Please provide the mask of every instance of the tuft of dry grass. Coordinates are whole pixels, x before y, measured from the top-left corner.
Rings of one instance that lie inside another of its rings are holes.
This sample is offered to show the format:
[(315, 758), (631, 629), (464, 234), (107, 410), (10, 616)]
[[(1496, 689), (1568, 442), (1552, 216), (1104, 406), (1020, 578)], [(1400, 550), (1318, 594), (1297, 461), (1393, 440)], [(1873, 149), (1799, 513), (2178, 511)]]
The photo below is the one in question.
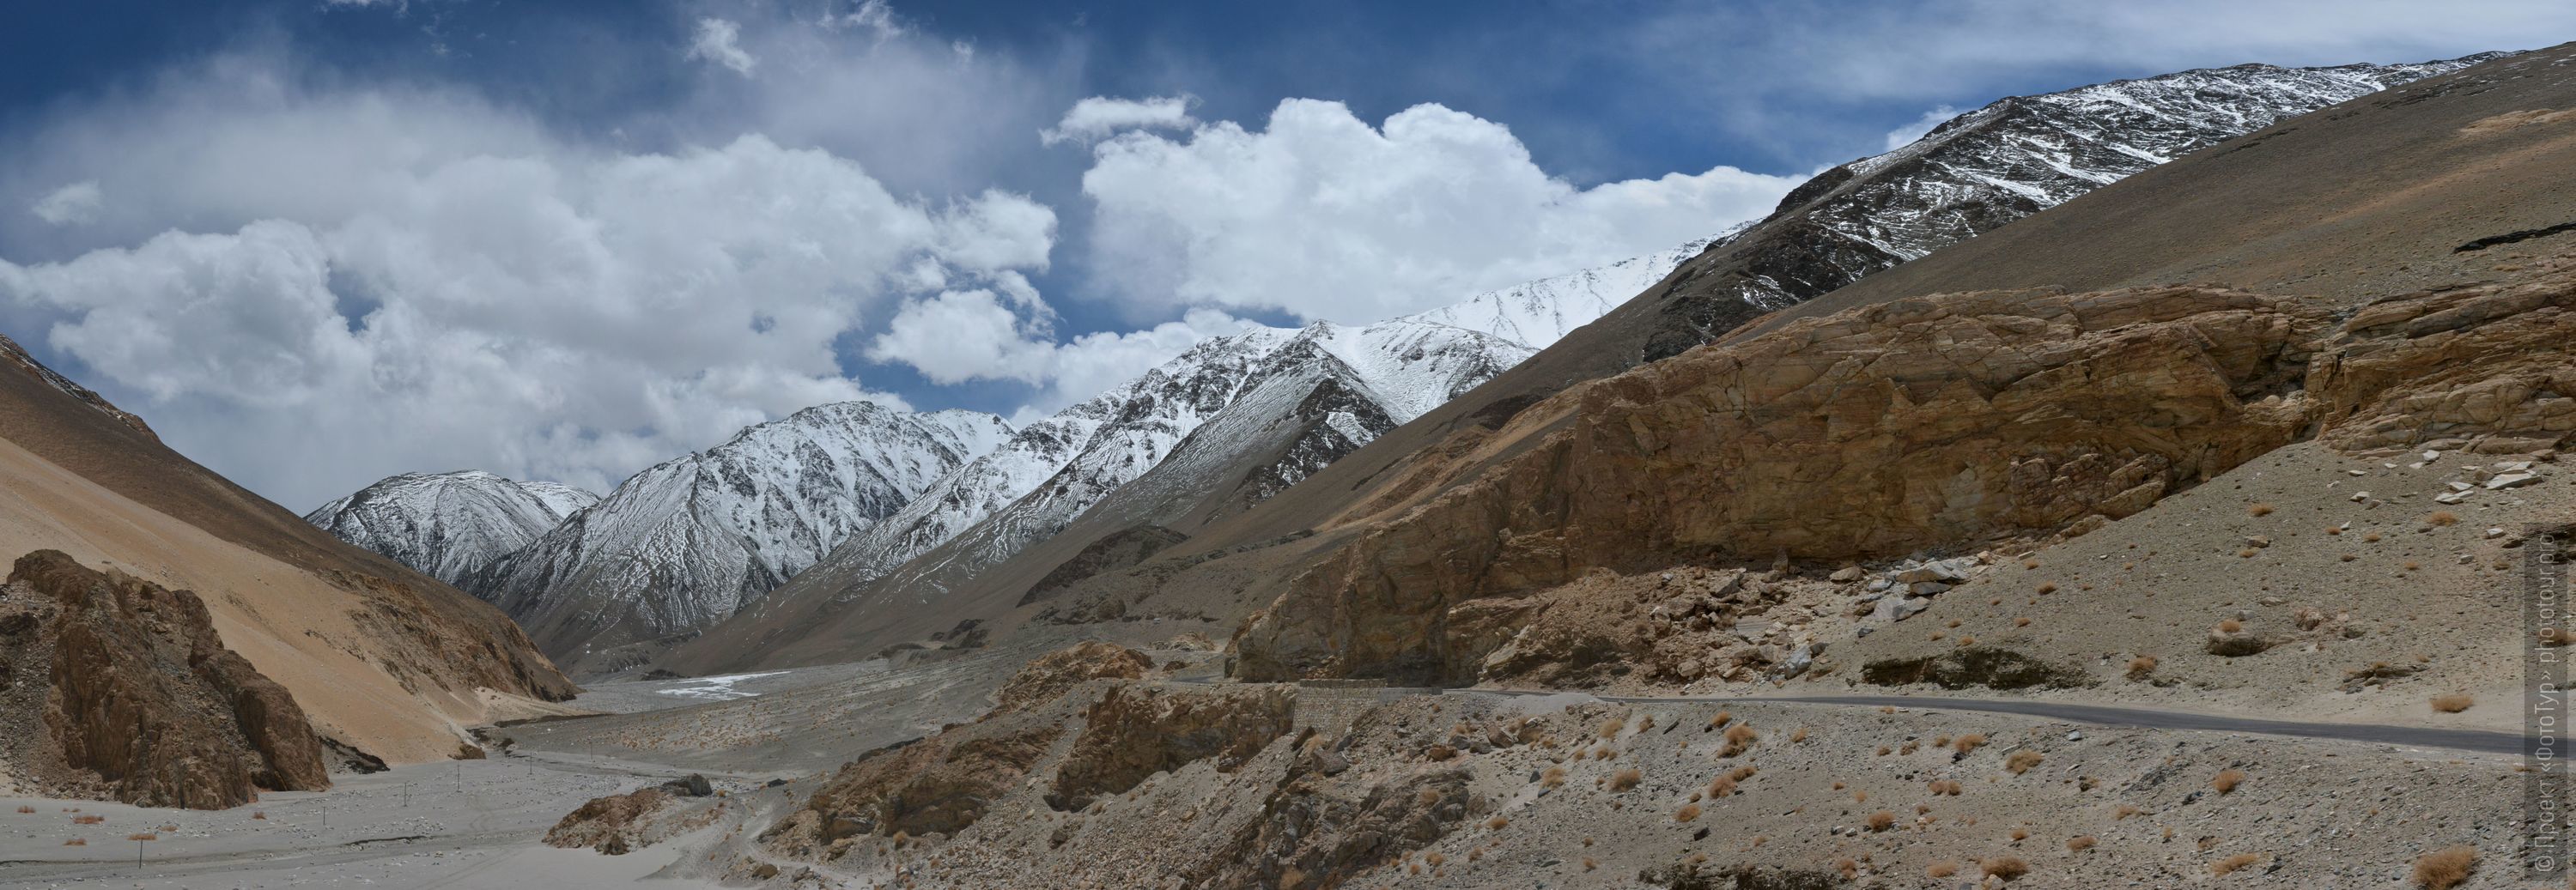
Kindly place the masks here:
[(1888, 830), (1894, 826), (1897, 817), (1892, 811), (1877, 811), (1866, 817), (1865, 824), (1870, 831), (1879, 832)]
[(2248, 775), (2239, 769), (2227, 769), (2218, 774), (2210, 781), (2210, 786), (2220, 794), (2229, 794), (2243, 783)]
[(1723, 736), (1725, 743), (1718, 756), (1723, 757), (1733, 757), (1739, 755), (1759, 740), (1759, 734), (1747, 724), (1740, 723), (1729, 726)]
[(1598, 865), (1597, 861), (1589, 856), (1582, 859), (1582, 867), (1584, 871), (1589, 872), (1597, 869)]
[(2421, 561), (2409, 560), (2403, 564), (2404, 571), (2419, 571), (2422, 567)]
[(2428, 701), (2434, 711), (2441, 713), (2457, 713), (2467, 710), (2475, 704), (2475, 698), (2465, 692), (2435, 696)]
[(1701, 808), (1696, 804), (1686, 804), (1676, 812), (1674, 818), (1676, 822), (1688, 823), (1694, 820), (1701, 814)]
[(1642, 780), (1642, 773), (1640, 769), (1631, 767), (1622, 769), (1613, 774), (1609, 782), (1609, 788), (1614, 792), (1622, 792), (1635, 788)]
[(2013, 625), (2016, 627), (2026, 627), (2031, 624), (2031, 619), (2027, 617), (2022, 617), (2018, 616), (2013, 619)]
[(1606, 740), (1616, 738), (1626, 726), (1626, 722), (1619, 718), (1612, 718), (1605, 721), (1599, 726), (1597, 734), (1599, 738)]
[(2097, 844), (2097, 839), (2090, 835), (2079, 835), (2066, 840), (2066, 848), (2071, 852), (2082, 852), (2090, 849)]
[(1724, 798), (1737, 793), (1737, 781), (1729, 777), (1721, 775), (1712, 780), (1706, 789), (1706, 795), (1711, 798)]
[(1971, 754), (1976, 749), (1988, 743), (1988, 738), (1980, 733), (1971, 733), (1958, 737), (1953, 744), (1954, 749), (1961, 755)]
[(78, 847), (87, 845), (86, 838), (72, 838), (63, 842), (63, 846), (73, 846)]
[(1484, 824), (1487, 829), (1498, 831), (1510, 826), (1510, 820), (1506, 817), (1499, 814), (1488, 819)]
[(2249, 547), (2241, 549), (2237, 554), (2240, 558), (2252, 558), (2258, 554), (2258, 550)]
[(2015, 843), (2025, 840), (2029, 837), (2029, 833), (2026, 829), (2020, 828), (2015, 828), (2010, 834), (2011, 841)]
[(2382, 536), (2379, 532), (2373, 531), (2365, 534), (2363, 540), (2367, 543), (2375, 543), (2382, 540)]
[(2209, 866), (2213, 876), (2223, 876), (2253, 865), (2261, 860), (2261, 856), (2253, 853), (2239, 853), (2214, 862)]
[(2460, 517), (2452, 511), (2442, 510), (2429, 514), (2425, 520), (2428, 524), (2439, 527), (2447, 527), (2455, 525), (2460, 521)]
[(2044, 582), (2035, 588), (2037, 593), (2044, 595), (2051, 594), (2057, 591), (2059, 587), (2055, 582)]
[(1959, 647), (1966, 647), (1974, 645), (1977, 642), (1974, 636), (1963, 635), (1955, 641), (1955, 645)]
[(2415, 861), (2411, 877), (2417, 885), (2428, 890), (2449, 890), (2462, 884), (2476, 870), (2477, 854), (2475, 848), (2465, 845), (2459, 845), (2424, 854)]
[(1550, 766), (1541, 773), (1540, 783), (1543, 787), (1552, 789), (1560, 787), (1564, 784), (1568, 772), (1561, 766)]
[(267, 817), (264, 811), (256, 811), (252, 814), (251, 818), (255, 820), (266, 820)]
[(2137, 806), (2123, 803), (2116, 808), (2114, 817), (2116, 821), (2123, 820), (2142, 812)]
[(1988, 859), (1980, 863), (1983, 874), (1988, 877), (2008, 882), (2019, 878), (2029, 873), (2029, 865), (2019, 857), (2001, 856)]
[(2217, 629), (2223, 633), (2236, 633), (2242, 630), (2242, 622), (2231, 618), (2222, 620), (2217, 626)]
[(2141, 680), (2148, 676), (2157, 668), (2159, 661), (2157, 657), (2152, 655), (2141, 655), (2132, 659), (2128, 664), (2126, 672), (2129, 679), (2134, 680)]
[(2026, 570), (2035, 570), (2040, 568), (2041, 564), (2037, 559), (2023, 559), (2020, 564)]
[(1927, 791), (1936, 796), (1958, 796), (1962, 790), (1962, 786), (1959, 782), (1952, 780), (1935, 780), (1927, 783)]
[(36, 812), (36, 808), (30, 806), (22, 805), (16, 808), (16, 812), (22, 814), (31, 814)]
[(1425, 863), (1435, 868), (1445, 864), (1446, 858), (1443, 853), (1437, 851), (1433, 851), (1425, 854), (1423, 858)]
[(77, 815), (71, 820), (73, 824), (80, 825), (93, 825), (103, 823), (105, 820), (103, 816), (95, 815)]
[(144, 842), (158, 840), (159, 838), (157, 834), (148, 832), (129, 834), (125, 839), (129, 841)]
[(2015, 775), (2021, 775), (2044, 762), (2044, 756), (2038, 752), (2026, 749), (2014, 752), (2006, 758), (2005, 769)]
[(2272, 504), (2258, 502), (2253, 504), (2249, 505), (2248, 510), (2249, 515), (2257, 517), (2266, 516), (2276, 511)]
[(1955, 862), (1944, 860), (1931, 863), (1925, 869), (1927, 877), (1935, 879), (1947, 878), (1957, 874), (1959, 867)]

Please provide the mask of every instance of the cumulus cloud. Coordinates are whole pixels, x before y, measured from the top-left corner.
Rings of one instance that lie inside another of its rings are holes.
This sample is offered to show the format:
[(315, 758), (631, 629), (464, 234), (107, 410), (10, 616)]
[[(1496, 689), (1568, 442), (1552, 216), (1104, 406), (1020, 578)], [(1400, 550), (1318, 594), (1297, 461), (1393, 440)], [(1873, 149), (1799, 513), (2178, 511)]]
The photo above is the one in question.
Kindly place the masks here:
[(937, 384), (953, 384), (976, 380), (1013, 380), (1044, 387), (1021, 412), (1024, 418), (1040, 416), (1139, 375), (1205, 339), (1243, 331), (1247, 324), (1223, 312), (1204, 308), (1189, 310), (1181, 319), (1130, 332), (1098, 331), (1057, 342), (1044, 309), (991, 290), (947, 291), (928, 298), (908, 300), (884, 333), (874, 338), (867, 353), (877, 361), (906, 363)]
[(744, 76), (750, 76), (758, 60), (739, 45), (740, 24), (723, 18), (707, 17), (698, 20), (691, 44), (684, 57), (708, 61), (730, 69)]
[(1081, 100), (1069, 109), (1057, 125), (1040, 132), (1042, 143), (1050, 146), (1067, 141), (1089, 143), (1121, 131), (1141, 129), (1187, 129), (1197, 123), (1187, 110), (1193, 99), (1187, 96), (1155, 97), (1140, 100), (1118, 99), (1095, 96)]
[(825, 401), (867, 397), (902, 403), (843, 374), (835, 345), (890, 318), (909, 299), (951, 290), (985, 292), (1032, 319), (1045, 308), (1020, 272), (1045, 267), (1056, 227), (1053, 212), (1021, 195), (992, 190), (944, 200), (897, 196), (850, 159), (757, 136), (663, 153), (622, 153), (558, 140), (519, 116), (452, 94), (366, 90), (308, 94), (254, 76), (181, 78), (131, 107), (89, 109), (5, 148), (35, 175), (88, 182), (121, 197), (80, 233), (98, 243), (42, 258), (0, 252), (0, 310), (39, 322), (25, 333), (82, 366), (73, 369), (146, 414), (181, 449), (284, 503), (304, 508), (396, 470), (476, 467), (603, 488), (648, 463), (720, 441), (740, 427)]
[(97, 181), (84, 181), (66, 185), (48, 194), (30, 206), (30, 212), (46, 222), (58, 226), (79, 224), (94, 221), (103, 207), (103, 196)]
[(1336, 102), (1293, 99), (1276, 106), (1264, 130), (1252, 131), (1227, 121), (1197, 127), (1183, 138), (1131, 130), (1099, 143), (1082, 189), (1096, 206), (1090, 265), (1097, 276), (1144, 306), (1201, 305), (1286, 312), (1307, 319), (1365, 322), (1448, 304), (1476, 292), (1648, 253), (1766, 213), (1797, 180), (1725, 167), (1579, 188), (1540, 169), (1505, 126), (1434, 104), (1416, 105), (1373, 127)]

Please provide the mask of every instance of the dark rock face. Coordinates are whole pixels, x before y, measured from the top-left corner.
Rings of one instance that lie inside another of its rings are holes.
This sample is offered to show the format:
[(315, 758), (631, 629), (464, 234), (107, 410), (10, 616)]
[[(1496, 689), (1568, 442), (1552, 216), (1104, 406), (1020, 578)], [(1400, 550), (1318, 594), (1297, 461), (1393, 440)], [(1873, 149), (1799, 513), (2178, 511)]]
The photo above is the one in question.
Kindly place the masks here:
[(1098, 796), (1124, 793), (1154, 773), (1213, 757), (1220, 771), (1229, 771), (1292, 729), (1294, 697), (1281, 688), (1205, 693), (1177, 693), (1124, 684), (1112, 689), (1086, 713), (1084, 731), (1059, 767), (1047, 801), (1059, 810), (1079, 810)]
[(1023, 606), (1054, 598), (1075, 583), (1103, 572), (1129, 568), (1186, 539), (1186, 535), (1164, 527), (1148, 525), (1124, 530), (1090, 544), (1035, 583), (1018, 603)]
[(51, 792), (103, 796), (139, 805), (223, 808), (250, 802), (259, 790), (321, 790), (329, 787), (322, 743), (290, 694), (220, 642), (202, 602), (191, 591), (166, 589), (119, 573), (93, 571), (57, 550), (30, 552), (15, 563), (0, 613), (0, 719), (21, 725), (4, 744)]

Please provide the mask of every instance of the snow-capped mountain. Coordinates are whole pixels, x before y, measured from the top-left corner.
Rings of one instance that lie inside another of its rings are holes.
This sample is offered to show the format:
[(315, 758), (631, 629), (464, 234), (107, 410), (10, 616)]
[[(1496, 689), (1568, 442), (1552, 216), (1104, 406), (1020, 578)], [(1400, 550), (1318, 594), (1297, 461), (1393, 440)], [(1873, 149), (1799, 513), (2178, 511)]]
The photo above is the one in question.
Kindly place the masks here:
[(388, 477), (308, 513), (303, 519), (345, 541), (375, 552), (461, 588), (475, 571), (539, 538), (572, 513), (599, 500), (597, 494), (553, 482), (512, 480), (480, 470), (429, 474), (404, 474)]
[(1697, 239), (1663, 251), (1475, 295), (1456, 303), (1403, 318), (1479, 331), (1541, 350), (1573, 330), (1602, 316), (1663, 279), (1679, 265), (1704, 251), (1710, 244), (1741, 231), (1747, 223), (1715, 237)]
[(1632, 361), (1653, 361), (1704, 343), (1754, 316), (1811, 299), (1881, 270), (2030, 215), (2185, 154), (2311, 111), (2494, 58), (2493, 54), (2414, 64), (2292, 68), (2253, 64), (2118, 81), (2042, 95), (2005, 98), (1947, 121), (1910, 145), (1827, 170), (1791, 192), (1770, 217), (1713, 241), (1675, 287)]
[[(766, 614), (802, 597), (837, 598), (860, 586), (901, 573), (901, 586), (916, 602), (933, 600), (954, 582), (1061, 531), (1084, 513), (1155, 467), (1208, 424), (1221, 423), (1231, 432), (1196, 450), (1200, 463), (1225, 464), (1258, 450), (1283, 452), (1256, 469), (1255, 489), (1272, 494), (1379, 435), (1499, 373), (1535, 351), (1497, 336), (1425, 321), (1401, 319), (1360, 327), (1318, 322), (1299, 328), (1258, 327), (1208, 340), (1126, 384), (1030, 426), (1011, 442), (974, 462), (877, 527), (851, 538), (820, 564), (752, 611)], [(1303, 446), (1253, 434), (1303, 410), (1323, 425)]]
[(719, 620), (821, 558), (844, 539), (899, 511), (939, 479), (1012, 437), (1011, 427), (998, 416), (964, 411), (909, 414), (862, 401), (822, 405), (743, 430), (725, 444), (648, 468), (535, 540), (468, 579), (467, 588), (500, 604), (557, 660), (573, 663), (616, 646), (689, 634)]

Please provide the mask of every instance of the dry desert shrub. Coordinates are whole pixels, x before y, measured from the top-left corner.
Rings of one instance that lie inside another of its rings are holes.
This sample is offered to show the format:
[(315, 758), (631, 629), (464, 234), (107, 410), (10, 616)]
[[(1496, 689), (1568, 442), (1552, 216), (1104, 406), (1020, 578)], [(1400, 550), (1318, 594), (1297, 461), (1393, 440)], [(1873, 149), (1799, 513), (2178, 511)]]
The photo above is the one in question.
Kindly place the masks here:
[(2058, 590), (2059, 586), (2053, 582), (2045, 582), (2037, 586), (2036, 592), (2042, 595), (2052, 594)]
[(1748, 725), (1739, 723), (1729, 727), (1724, 734), (1725, 744), (1717, 756), (1724, 757), (1733, 757), (1742, 753), (1759, 739), (1759, 734)]
[(1592, 871), (1597, 869), (1598, 865), (1597, 861), (1590, 857), (1585, 857), (1582, 861), (1583, 870), (1587, 872)]
[(1605, 740), (1617, 737), (1624, 728), (1626, 724), (1623, 719), (1614, 718), (1604, 721), (1598, 728), (1598, 737)]
[(2445, 510), (2435, 512), (2427, 516), (2425, 521), (2431, 525), (2439, 527), (2447, 527), (2455, 525), (2461, 520), (2456, 513)]
[(2252, 865), (2260, 861), (2262, 857), (2253, 853), (2239, 853), (2214, 862), (2209, 866), (2213, 876), (2223, 876)]
[(2476, 870), (2477, 852), (2472, 846), (2460, 845), (2424, 854), (2415, 861), (2412, 873), (2413, 882), (2427, 890), (2449, 890), (2462, 884)]
[(255, 820), (266, 820), (267, 817), (264, 811), (256, 811), (252, 814), (251, 818)]
[(1423, 858), (1425, 863), (1435, 868), (1445, 864), (1445, 855), (1437, 851), (1433, 851), (1425, 854)]
[(2274, 512), (2275, 508), (2271, 504), (2258, 502), (2248, 506), (2248, 513), (2253, 516), (2258, 517), (2269, 515)]
[(2474, 696), (2464, 693), (2456, 693), (2432, 697), (2428, 703), (2434, 711), (2441, 713), (2458, 713), (2468, 709), (2475, 704)]
[(2029, 865), (2019, 857), (2002, 856), (1985, 860), (1979, 864), (1985, 876), (2008, 882), (2019, 878), (2029, 873)]
[(1867, 816), (1865, 823), (1869, 830), (1875, 832), (1888, 830), (1893, 827), (1896, 821), (1896, 815), (1889, 811), (1878, 811)]
[(1934, 780), (1927, 784), (1928, 791), (1935, 796), (1958, 796), (1962, 790), (1961, 784), (1953, 780)]
[(16, 808), (16, 812), (22, 814), (31, 814), (36, 812), (36, 808), (30, 806), (22, 805)]
[(2026, 829), (2020, 828), (2015, 828), (2010, 834), (2010, 838), (2012, 842), (2017, 843), (2028, 838), (2029, 833)]
[(63, 846), (87, 846), (86, 838), (72, 838), (64, 841)]
[(2151, 655), (2141, 655), (2132, 659), (2128, 664), (2126, 673), (2129, 679), (2136, 680), (2142, 680), (2153, 672), (2159, 664), (2158, 657)]
[(2097, 844), (2097, 839), (2090, 835), (2080, 835), (2067, 839), (2066, 845), (2070, 852), (2082, 852), (2091, 848)]
[(2013, 619), (2013, 625), (2016, 627), (2027, 627), (2032, 621), (2027, 617), (2020, 617), (2018, 616)]
[(2365, 534), (2363, 540), (2368, 543), (2376, 543), (2382, 539), (2381, 533), (2374, 531)]
[(1696, 819), (1701, 813), (1701, 808), (1696, 804), (1686, 804), (1676, 812), (1674, 818), (1676, 822), (1690, 822)]
[(2220, 632), (2232, 634), (2242, 630), (2242, 623), (2235, 619), (2224, 619), (2216, 626)]
[(1963, 635), (1956, 640), (1956, 645), (1960, 647), (1973, 646), (1976, 642), (1975, 636), (1967, 636)]
[(1809, 737), (1809, 728), (1802, 726), (1794, 730), (1789, 740), (1794, 743), (1803, 742)]
[(2044, 756), (2038, 752), (2029, 750), (2019, 750), (2008, 756), (2005, 763), (2005, 769), (2015, 775), (2021, 775), (2044, 762)]
[(1735, 794), (1737, 790), (1737, 784), (1735, 780), (1727, 776), (1722, 775), (1712, 780), (1705, 791), (1709, 798), (1723, 798)]
[(78, 825), (92, 825), (99, 824), (105, 821), (103, 816), (93, 815), (79, 815), (72, 818), (72, 823)]
[(2210, 781), (2210, 786), (2222, 795), (2231, 793), (2245, 781), (2248, 776), (2243, 771), (2235, 769), (2227, 769), (2218, 774)]
[(2128, 804), (2121, 804), (2116, 808), (2114, 817), (2115, 821), (2124, 820), (2142, 812), (2138, 807)]
[(1497, 815), (1485, 821), (1485, 827), (1489, 830), (1500, 830), (1510, 825), (1510, 821), (1506, 816)]
[(1611, 778), (1609, 784), (1610, 789), (1615, 792), (1622, 792), (1635, 788), (1642, 780), (1642, 771), (1634, 767), (1618, 770)]
[(2408, 560), (2403, 565), (2404, 571), (2418, 571), (2422, 568), (2422, 564), (2418, 561), (2412, 560)]
[(1957, 874), (1959, 867), (1955, 862), (1944, 860), (1931, 863), (1926, 868), (1926, 876), (1935, 879), (1947, 878)]
[(1834, 865), (1835, 868), (1847, 882), (1858, 877), (1859, 865), (1856, 860), (1846, 857), (1837, 860)]
[(1954, 749), (1961, 755), (1971, 754), (1974, 750), (1987, 744), (1988, 738), (1980, 733), (1972, 733), (1957, 738), (1953, 744)]

